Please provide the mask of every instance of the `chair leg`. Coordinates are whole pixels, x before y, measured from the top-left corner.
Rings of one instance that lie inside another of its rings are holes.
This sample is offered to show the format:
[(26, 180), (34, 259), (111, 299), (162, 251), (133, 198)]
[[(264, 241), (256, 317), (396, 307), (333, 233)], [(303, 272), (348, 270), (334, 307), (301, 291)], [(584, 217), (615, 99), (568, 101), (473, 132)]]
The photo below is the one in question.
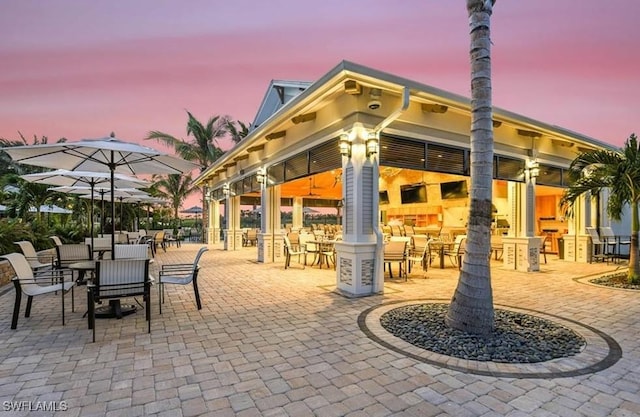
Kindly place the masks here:
[(16, 293), (12, 320), (11, 329), (16, 329), (17, 325), (20, 307), (22, 295), (22, 293), (21, 289), (19, 285), (16, 281), (14, 281), (15, 287), (15, 295)]
[(199, 294), (199, 292), (197, 284), (197, 278), (195, 275), (192, 281), (192, 282), (194, 289), (194, 291), (197, 307), (198, 310), (201, 310), (201, 302)]
[(158, 291), (159, 309), (159, 314), (162, 314), (163, 293), (163, 285), (160, 281), (158, 284)]
[(33, 296), (28, 296), (27, 300), (27, 304), (25, 312), (25, 317), (30, 317), (30, 313), (33, 299)]
[(89, 328), (92, 329), (92, 339), (94, 343), (95, 341), (95, 303), (93, 291), (90, 288), (88, 291), (88, 316)]

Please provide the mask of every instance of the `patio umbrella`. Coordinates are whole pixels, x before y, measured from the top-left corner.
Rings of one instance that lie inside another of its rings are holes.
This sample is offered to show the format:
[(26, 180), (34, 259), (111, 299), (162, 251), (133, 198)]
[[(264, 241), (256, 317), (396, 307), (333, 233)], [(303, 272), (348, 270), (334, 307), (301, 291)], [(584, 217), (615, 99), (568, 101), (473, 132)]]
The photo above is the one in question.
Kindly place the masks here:
[[(116, 139), (112, 133), (111, 137), (92, 140), (88, 139), (75, 142), (10, 147), (2, 148), (15, 162), (24, 164), (57, 169), (78, 170), (97, 172), (108, 172), (112, 175), (110, 185), (115, 188), (115, 172), (129, 175), (146, 174), (182, 174), (197, 169), (198, 165), (145, 146)], [(112, 257), (115, 251), (115, 240), (112, 233)], [(115, 218), (115, 206), (112, 205), (112, 218)]]
[[(41, 205), (39, 211), (42, 213), (66, 214), (68, 214), (73, 213), (71, 212), (73, 211), (51, 204), (53, 205)], [(37, 212), (37, 211), (36, 207), (31, 207), (28, 212)]]
[(195, 220), (196, 230), (197, 228), (197, 224), (198, 214), (200, 214), (204, 211), (203, 210), (201, 207), (197, 206), (193, 206), (189, 208), (181, 211), (181, 213), (190, 214), (195, 214)]
[[(94, 209), (93, 205), (94, 197), (94, 191), (97, 191), (97, 186), (110, 187), (111, 175), (109, 172), (73, 171), (59, 169), (53, 171), (23, 175), (20, 177), (28, 182), (71, 187), (80, 187), (85, 186), (88, 190), (87, 194), (91, 194), (90, 217), (91, 221), (90, 226), (91, 244), (93, 248), (94, 228), (93, 220), (94, 214)], [(144, 188), (150, 185), (149, 182), (127, 175), (116, 173), (114, 175), (114, 187)], [(69, 192), (67, 191), (56, 190), (63, 192)]]

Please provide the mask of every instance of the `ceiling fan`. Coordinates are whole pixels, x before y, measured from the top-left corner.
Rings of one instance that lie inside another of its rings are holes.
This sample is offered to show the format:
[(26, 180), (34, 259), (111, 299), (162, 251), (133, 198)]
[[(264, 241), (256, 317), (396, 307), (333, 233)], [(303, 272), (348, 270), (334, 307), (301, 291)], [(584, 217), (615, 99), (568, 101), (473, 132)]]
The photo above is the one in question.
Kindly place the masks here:
[(307, 196), (318, 196), (321, 194), (317, 194), (313, 192), (313, 190), (317, 190), (322, 188), (315, 185), (315, 182), (314, 177), (309, 177), (309, 193), (308, 192)]

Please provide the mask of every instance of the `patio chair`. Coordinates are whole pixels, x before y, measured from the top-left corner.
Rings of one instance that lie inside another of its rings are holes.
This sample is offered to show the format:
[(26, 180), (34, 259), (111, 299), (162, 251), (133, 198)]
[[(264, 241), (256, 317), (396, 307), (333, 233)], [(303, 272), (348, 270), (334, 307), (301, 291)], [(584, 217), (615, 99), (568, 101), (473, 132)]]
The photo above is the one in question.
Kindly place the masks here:
[(306, 261), (307, 253), (305, 246), (298, 243), (297, 247), (293, 245), (293, 244), (288, 236), (284, 236), (284, 240), (285, 246), (284, 248), (285, 252), (285, 270), (290, 266), (291, 257), (298, 255), (298, 263), (300, 263), (300, 256), (304, 256), (304, 263), (302, 264), (304, 269), (306, 265)]
[(462, 260), (465, 251), (466, 241), (466, 235), (457, 235), (454, 242), (453, 246), (449, 249), (444, 248), (444, 255), (449, 257), (450, 262), (451, 261), (452, 265), (457, 266), (459, 270), (461, 268)]
[(408, 273), (411, 273), (411, 269), (413, 264), (418, 263), (421, 267), (423, 272), (425, 272), (424, 276), (426, 279), (426, 272), (428, 267), (428, 263), (427, 259), (429, 255), (429, 246), (428, 242), (429, 238), (425, 235), (413, 235), (412, 239), (413, 243), (412, 247), (409, 251), (407, 258), (408, 269)]
[(611, 250), (607, 250), (608, 253), (612, 253), (614, 257), (618, 258), (627, 257), (627, 255), (622, 253), (621, 246), (629, 247), (631, 243), (630, 236), (616, 236), (613, 231), (611, 227), (600, 227), (599, 230), (601, 238), (606, 241), (607, 245), (611, 247)]
[(104, 300), (109, 300), (109, 306), (116, 318), (121, 318), (120, 300), (124, 298), (142, 296), (145, 304), (145, 316), (149, 334), (151, 330), (151, 320), (150, 297), (151, 278), (149, 274), (149, 259), (116, 259), (114, 260), (102, 260), (96, 261), (96, 279), (88, 285), (89, 307), (88, 314), (89, 326), (92, 330), (92, 338), (95, 343), (96, 304)]
[[(303, 247), (308, 254), (313, 254), (314, 258), (310, 265), (314, 265), (320, 256), (320, 246), (315, 241), (314, 235), (306, 233), (301, 233), (299, 236), (299, 244), (302, 249)], [(305, 256), (305, 265), (307, 264)]]
[[(57, 256), (56, 263), (56, 268), (59, 270), (68, 270), (70, 264), (92, 260), (91, 246), (88, 244), (65, 244), (56, 246), (56, 252)], [(84, 271), (79, 271), (76, 283), (80, 285), (85, 283), (84, 276)], [(73, 271), (71, 271), (72, 275)]]
[(255, 229), (251, 229), (247, 230), (246, 235), (245, 246), (256, 246), (257, 244), (257, 230)]
[(406, 279), (406, 272), (404, 266), (406, 263), (406, 251), (407, 241), (390, 241), (384, 245), (384, 256), (383, 260), (384, 264), (383, 270), (388, 264), (389, 268), (389, 277), (393, 278), (392, 268), (392, 264), (396, 262), (399, 264), (399, 274), (401, 278), (403, 274)]
[(14, 242), (20, 249), (30, 266), (33, 271), (37, 273), (47, 270), (51, 270), (53, 267), (53, 256), (50, 262), (41, 262), (40, 258), (33, 245), (30, 241), (18, 241)]
[(164, 231), (157, 231), (153, 236), (152, 251), (152, 255), (153, 257), (157, 253), (158, 247), (162, 248), (163, 251), (166, 252), (166, 248), (165, 233)]
[(545, 234), (542, 236), (542, 240), (540, 248), (540, 254), (543, 255), (544, 263), (547, 264), (547, 256), (546, 258), (547, 253), (552, 253), (550, 252), (551, 248), (551, 235), (549, 234)]
[[(72, 290), (72, 311), (74, 311), (74, 306), (73, 289), (76, 284), (73, 280), (65, 281), (67, 275), (58, 271), (50, 270), (34, 276), (33, 271), (28, 261), (24, 255), (19, 253), (13, 253), (0, 256), (0, 258), (6, 259), (11, 265), (15, 273), (15, 277), (12, 279), (15, 289), (15, 299), (11, 327), (11, 329), (16, 329), (19, 315), (22, 294), (26, 294), (28, 298), (25, 313), (25, 317), (29, 318), (34, 296), (60, 292), (61, 296), (62, 314), (62, 324), (65, 325), (65, 304), (64, 300), (66, 292)], [(44, 285), (45, 282), (55, 282), (54, 284), (48, 285)]]
[(149, 259), (149, 253), (150, 247), (145, 243), (140, 244), (119, 244), (115, 245), (115, 259)]
[(586, 231), (591, 239), (592, 246), (591, 259), (603, 261), (607, 261), (612, 257), (606, 251), (607, 242), (601, 239), (595, 227), (586, 227)]
[(208, 251), (208, 248), (203, 246), (198, 251), (192, 264), (188, 264), (184, 263), (180, 264), (163, 264), (160, 270), (158, 279), (159, 301), (159, 310), (162, 315), (162, 305), (164, 302), (165, 291), (163, 287), (167, 284), (188, 285), (190, 282), (193, 286), (197, 308), (199, 311), (202, 307), (197, 283), (197, 279), (200, 267), (199, 262), (204, 252)]

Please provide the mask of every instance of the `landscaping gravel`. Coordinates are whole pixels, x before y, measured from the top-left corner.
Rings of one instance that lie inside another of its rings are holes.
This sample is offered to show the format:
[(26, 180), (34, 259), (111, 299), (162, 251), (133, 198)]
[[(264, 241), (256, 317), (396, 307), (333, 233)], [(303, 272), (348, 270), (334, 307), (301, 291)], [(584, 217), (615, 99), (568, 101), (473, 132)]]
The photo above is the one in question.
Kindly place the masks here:
[(577, 355), (586, 345), (585, 340), (568, 328), (548, 320), (530, 315), (499, 309), (495, 309), (495, 330), (491, 336), (484, 337), (455, 330), (446, 326), (444, 320), (449, 304), (433, 303), (404, 306), (389, 311), (381, 316), (380, 323), (387, 331), (411, 344), (436, 353), (469, 360), (509, 363), (531, 363), (547, 361), (552, 359)]

